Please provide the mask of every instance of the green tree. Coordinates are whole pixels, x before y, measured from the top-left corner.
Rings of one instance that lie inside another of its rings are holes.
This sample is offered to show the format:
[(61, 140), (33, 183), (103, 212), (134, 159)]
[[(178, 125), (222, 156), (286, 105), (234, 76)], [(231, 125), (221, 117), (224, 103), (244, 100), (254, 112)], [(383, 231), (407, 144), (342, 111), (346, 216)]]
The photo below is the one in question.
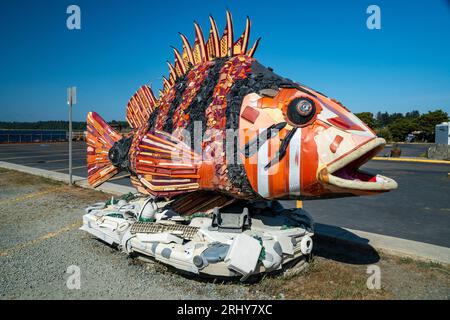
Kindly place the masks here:
[(371, 112), (364, 112), (360, 113), (356, 113), (355, 115), (361, 120), (365, 123), (372, 129), (374, 129), (376, 126), (376, 122)]
[(412, 110), (414, 111), (408, 112), (405, 114), (405, 118), (414, 119), (416, 119), (420, 117), (420, 112), (416, 110)]
[(392, 136), (393, 141), (404, 141), (407, 135), (412, 132), (417, 130), (419, 127), (418, 123), (414, 119), (410, 119), (402, 118), (390, 124), (387, 128)]
[(434, 111), (430, 111), (426, 114), (422, 114), (418, 119), (418, 124), (419, 130), (420, 130), (427, 134), (433, 134), (435, 130), (435, 126), (443, 122), (449, 121), (449, 118), (447, 113), (439, 109)]
[(383, 127), (387, 126), (389, 123), (390, 116), (389, 115), (387, 112), (378, 112), (376, 117), (377, 123), (378, 126), (382, 128)]
[(375, 131), (376, 135), (383, 138), (388, 142), (392, 141), (393, 139), (392, 135), (390, 131), (387, 127), (383, 127), (385, 128), (377, 128)]

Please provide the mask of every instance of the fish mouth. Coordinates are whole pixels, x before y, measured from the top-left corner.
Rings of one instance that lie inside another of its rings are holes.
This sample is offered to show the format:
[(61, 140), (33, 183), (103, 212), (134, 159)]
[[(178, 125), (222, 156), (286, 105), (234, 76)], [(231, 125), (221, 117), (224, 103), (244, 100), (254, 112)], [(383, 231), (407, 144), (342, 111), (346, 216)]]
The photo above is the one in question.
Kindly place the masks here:
[(359, 147), (350, 153), (330, 164), (319, 172), (319, 180), (333, 186), (349, 191), (353, 190), (358, 191), (358, 190), (372, 192), (386, 192), (397, 188), (397, 183), (392, 179), (378, 174), (374, 175), (360, 170), (360, 167), (371, 159), (383, 149), (386, 143), (386, 141), (382, 138), (376, 138)]

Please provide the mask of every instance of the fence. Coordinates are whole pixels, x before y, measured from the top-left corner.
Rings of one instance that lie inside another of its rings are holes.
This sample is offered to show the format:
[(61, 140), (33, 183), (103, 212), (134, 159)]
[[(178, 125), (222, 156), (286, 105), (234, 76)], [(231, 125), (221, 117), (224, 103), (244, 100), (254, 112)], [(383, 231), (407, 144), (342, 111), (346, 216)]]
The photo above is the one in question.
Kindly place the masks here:
[[(68, 132), (59, 130), (51, 131), (53, 130), (0, 130), (0, 143), (22, 143), (45, 142), (61, 142), (68, 141)], [(78, 132), (73, 132), (72, 140), (84, 140), (84, 131)]]

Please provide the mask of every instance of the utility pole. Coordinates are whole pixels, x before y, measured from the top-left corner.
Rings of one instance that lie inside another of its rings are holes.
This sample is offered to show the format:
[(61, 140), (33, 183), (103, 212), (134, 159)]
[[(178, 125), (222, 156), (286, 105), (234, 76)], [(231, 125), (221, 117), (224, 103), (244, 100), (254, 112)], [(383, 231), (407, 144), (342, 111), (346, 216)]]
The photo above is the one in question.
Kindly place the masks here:
[(69, 106), (69, 139), (68, 137), (69, 143), (69, 184), (73, 186), (72, 173), (72, 106), (76, 104), (76, 87), (69, 87), (67, 90), (67, 102)]

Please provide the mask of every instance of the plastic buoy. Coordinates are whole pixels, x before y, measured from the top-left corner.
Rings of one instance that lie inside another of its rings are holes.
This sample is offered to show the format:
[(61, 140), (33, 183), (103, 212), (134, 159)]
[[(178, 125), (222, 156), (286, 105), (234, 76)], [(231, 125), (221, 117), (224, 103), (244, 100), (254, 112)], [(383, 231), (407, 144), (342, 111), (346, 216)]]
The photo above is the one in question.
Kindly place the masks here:
[(302, 239), (300, 243), (300, 248), (302, 253), (306, 255), (310, 254), (312, 251), (313, 245), (313, 241), (311, 237), (307, 235), (305, 235)]

